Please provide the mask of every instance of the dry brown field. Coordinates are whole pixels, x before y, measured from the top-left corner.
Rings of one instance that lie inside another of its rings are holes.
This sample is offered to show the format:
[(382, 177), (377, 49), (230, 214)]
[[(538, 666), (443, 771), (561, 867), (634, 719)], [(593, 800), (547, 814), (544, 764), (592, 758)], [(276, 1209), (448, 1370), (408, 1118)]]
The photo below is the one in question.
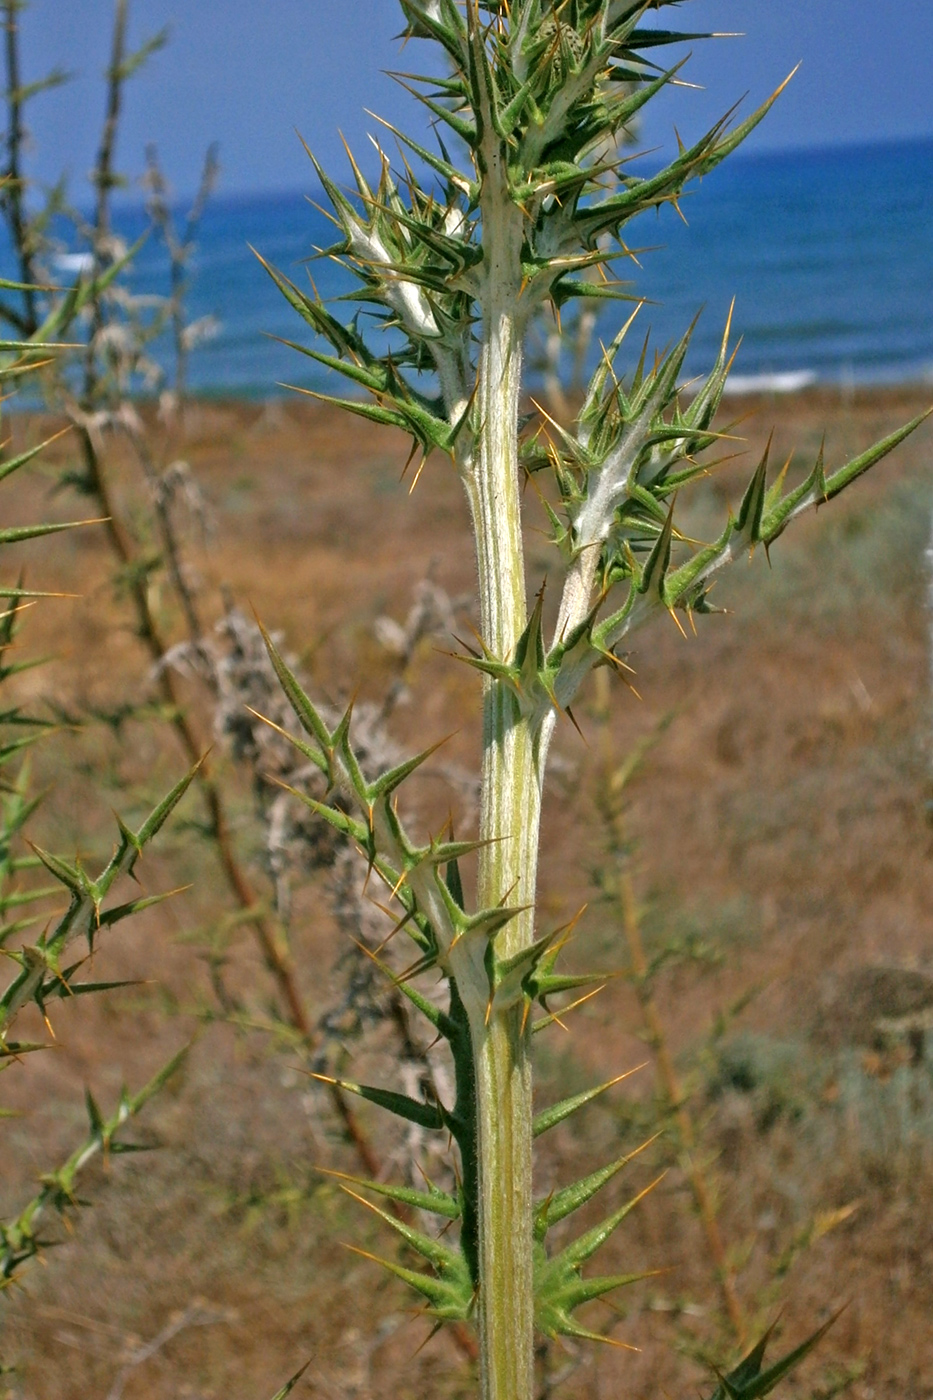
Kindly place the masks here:
[[(653, 985), (700, 1135), (699, 1159), (717, 1196), (720, 1226), (752, 1334), (776, 1319), (787, 1346), (847, 1305), (817, 1352), (781, 1392), (789, 1397), (933, 1398), (933, 862), (930, 639), (931, 429), (924, 425), (893, 457), (824, 509), (718, 584), (723, 615), (699, 619), (696, 638), (664, 620), (637, 637), (630, 661), (638, 694), (613, 685), (611, 722), (601, 723), (592, 693), (559, 732), (544, 835), (539, 917), (558, 925), (586, 906), (569, 959), (612, 969), (626, 963), (617, 909), (598, 893), (605, 846), (594, 796), (601, 773), (672, 716), (631, 787), (626, 825), (647, 953), (664, 961)], [(9, 1216), (85, 1133), (84, 1086), (107, 1108), (195, 1035), (187, 1064), (129, 1135), (156, 1150), (92, 1167), (67, 1230), (0, 1303), (0, 1353), (17, 1368), (0, 1382), (18, 1400), (263, 1400), (309, 1360), (296, 1394), (331, 1400), (433, 1400), (474, 1394), (470, 1362), (446, 1333), (433, 1337), (401, 1285), (344, 1245), (402, 1260), (394, 1238), (319, 1169), (358, 1170), (325, 1098), (313, 1091), (296, 1048), (271, 1032), (275, 990), (224, 890), (193, 792), (140, 866), (146, 890), (189, 889), (101, 938), (93, 975), (141, 983), (52, 1013), (58, 1048), (3, 1075), (4, 1104), (22, 1112), (1, 1124), (0, 1214)], [(327, 409), (292, 401), (272, 405), (194, 404), (183, 451), (207, 503), (209, 533), (187, 532), (203, 609), (218, 618), (222, 589), (277, 630), (323, 700), (379, 700), (395, 676), (373, 627), (381, 615), (402, 621), (427, 571), (456, 600), (474, 589), (464, 500), (448, 465), (430, 460), (413, 495), (399, 479), (408, 444)], [(110, 853), (113, 809), (136, 817), (182, 773), (185, 761), (152, 700), (153, 677), (101, 526), (19, 546), (5, 557), (36, 585), (78, 595), (35, 606), (23, 624), (22, 651), (51, 658), (19, 679), (20, 695), (60, 716), (60, 728), (34, 753), (35, 780), (50, 789), (32, 829), (38, 843), (93, 867)], [(659, 1271), (619, 1295), (613, 1338), (640, 1349), (553, 1350), (542, 1362), (543, 1394), (598, 1400), (694, 1396), (712, 1389), (706, 1357), (727, 1358), (733, 1345), (674, 1134), (650, 1065), (541, 1143), (541, 1191), (666, 1130), (616, 1184), (612, 1201), (668, 1173), (605, 1249), (605, 1271)], [(773, 427), (775, 464), (794, 451), (791, 474), (812, 462), (825, 430), (827, 459), (838, 463), (923, 408), (930, 395), (906, 390), (731, 401), (748, 454), (704, 481), (683, 516), (693, 534), (712, 537)], [(466, 835), (470, 803), (446, 774), (477, 767), (479, 692), (476, 675), (444, 654), (454, 639), (419, 646), (390, 730), (403, 753), (451, 733), (442, 768), (411, 789), (415, 820), (429, 830), (451, 812)], [(650, 1059), (632, 980), (622, 977), (538, 1040), (542, 1104)], [(324, 872), (316, 872), (296, 892), (290, 935), (302, 994), (317, 1015), (338, 992), (341, 943)], [(187, 704), (229, 797), (238, 852), (262, 896), (269, 890), (250, 784), (217, 735), (204, 687), (185, 681)], [(73, 450), (63, 438), (5, 499), (10, 522), (94, 513), (57, 481)], [(391, 1173), (402, 1179), (401, 1146), (369, 1106), (360, 1116)], [(217, 969), (263, 1030), (225, 1024), (216, 995)], [(378, 1027), (358, 1045), (363, 1061), (392, 1082), (391, 1045)], [(113, 449), (121, 506), (131, 518), (143, 499), (129, 462)], [(553, 563), (543, 537), (529, 533), (528, 575), (536, 588)], [(14, 443), (35, 440), (49, 422), (15, 415)], [(152, 597), (172, 637), (181, 635), (169, 598)], [(529, 524), (543, 525), (543, 512), (528, 490)], [(593, 1325), (607, 1326), (613, 1314), (594, 1306)]]

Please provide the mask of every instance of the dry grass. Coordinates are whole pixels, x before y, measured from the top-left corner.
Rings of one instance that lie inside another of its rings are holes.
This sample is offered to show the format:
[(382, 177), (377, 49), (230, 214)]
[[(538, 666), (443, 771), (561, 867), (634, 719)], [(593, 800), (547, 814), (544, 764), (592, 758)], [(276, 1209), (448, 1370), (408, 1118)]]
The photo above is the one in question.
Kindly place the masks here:
[[(922, 1064), (895, 1034), (865, 1030), (874, 1013), (863, 969), (883, 966), (933, 975), (933, 839), (925, 817), (929, 788), (928, 630), (923, 563), (931, 510), (926, 428), (868, 480), (777, 544), (770, 576), (763, 557), (719, 586), (730, 615), (703, 621), (697, 641), (659, 625), (632, 656), (642, 703), (619, 691), (611, 741), (620, 756), (673, 707), (678, 715), (635, 786), (627, 825), (637, 835), (636, 876), (654, 946), (672, 936), (719, 956), (674, 964), (658, 981), (659, 1001), (695, 1087), (742, 1297), (759, 1323), (784, 1306), (784, 1336), (795, 1339), (846, 1300), (848, 1309), (790, 1395), (828, 1395), (850, 1375), (853, 1397), (930, 1397), (929, 1318), (933, 1309), (933, 1047)], [(151, 1108), (139, 1130), (162, 1150), (111, 1164), (86, 1184), (94, 1210), (78, 1219), (75, 1237), (31, 1271), (0, 1317), (2, 1351), (20, 1367), (9, 1388), (21, 1400), (104, 1400), (138, 1347), (195, 1304), (211, 1311), (122, 1376), (125, 1397), (264, 1397), (310, 1356), (306, 1393), (328, 1398), (470, 1395), (463, 1359), (443, 1336), (413, 1355), (428, 1333), (403, 1291), (338, 1241), (385, 1253), (394, 1246), (314, 1168), (318, 1164), (353, 1166), (321, 1103), (270, 1040), (212, 1026), (199, 1039), (184, 1077)], [(380, 613), (402, 617), (429, 560), (452, 595), (473, 587), (463, 499), (448, 467), (432, 462), (413, 498), (397, 484), (406, 446), (332, 414), (291, 403), (267, 410), (204, 404), (193, 412), (187, 453), (215, 515), (213, 542), (195, 552), (206, 600), (224, 583), (279, 629), (327, 698), (381, 689), (390, 675), (371, 628)], [(194, 887), (105, 942), (94, 969), (99, 975), (155, 978), (159, 983), (57, 1017), (61, 1049), (10, 1075), (7, 1095), (30, 1113), (5, 1125), (0, 1210), (22, 1199), (32, 1175), (69, 1149), (81, 1131), (81, 1088), (89, 1082), (106, 1105), (124, 1079), (137, 1085), (192, 1032), (196, 1004), (212, 1004), (202, 946), (223, 902), (211, 856), (190, 824), (193, 800), (144, 866), (149, 888)], [(112, 713), (146, 699), (151, 685), (99, 531), (89, 529), (21, 550), (32, 578), (83, 595), (34, 610), (27, 645), (56, 659), (23, 681), (73, 713), (108, 710), (112, 720), (54, 736), (41, 762), (54, 784), (35, 833), (46, 846), (100, 858), (109, 842), (109, 807), (132, 812), (179, 773), (182, 760), (156, 718)], [(666, 1270), (621, 1299), (629, 1316), (614, 1332), (643, 1352), (591, 1354), (558, 1393), (568, 1396), (691, 1394), (706, 1373), (697, 1355), (725, 1341), (684, 1174), (675, 1168), (611, 1246), (608, 1268)], [(593, 792), (600, 754), (566, 726), (544, 832), (542, 918), (559, 923), (593, 896), (592, 871), (601, 858)], [(643, 1060), (635, 999), (624, 981), (612, 984), (541, 1051), (542, 1102)], [(866, 395), (845, 408), (827, 393), (758, 405), (744, 429), (754, 449), (776, 423), (775, 461), (794, 443), (812, 452), (825, 425), (830, 461), (852, 452), (918, 411), (917, 395)], [(478, 692), (468, 673), (425, 645), (417, 659), (413, 703), (395, 713), (394, 736), (408, 749), (455, 729), (447, 761), (474, 764)], [(541, 1164), (542, 1189), (633, 1143), (652, 1117), (650, 1071), (635, 1090), (590, 1113), (580, 1131), (556, 1131)], [(296, 906), (295, 954), (307, 998), (320, 1007), (338, 947), (322, 887), (311, 882)], [(228, 976), (260, 1009), (272, 994), (244, 930), (232, 941)], [(623, 946), (609, 910), (592, 903), (580, 931), (610, 967)], [(255, 863), (260, 850), (246, 781), (227, 771), (242, 856)], [(739, 493), (739, 470), (714, 477), (694, 514), (698, 530)], [(428, 779), (415, 795), (428, 826), (458, 797)], [(709, 1040), (715, 1017), (755, 984), (761, 993), (717, 1041)], [(35, 474), (17, 509), (31, 519), (51, 480)], [(628, 1181), (640, 1185), (669, 1151), (661, 1144)], [(539, 580), (547, 554), (532, 544), (529, 573)], [(50, 507), (71, 518), (82, 508), (63, 494)], [(191, 689), (206, 743), (211, 719)], [(38, 424), (21, 420), (17, 437), (36, 435)]]

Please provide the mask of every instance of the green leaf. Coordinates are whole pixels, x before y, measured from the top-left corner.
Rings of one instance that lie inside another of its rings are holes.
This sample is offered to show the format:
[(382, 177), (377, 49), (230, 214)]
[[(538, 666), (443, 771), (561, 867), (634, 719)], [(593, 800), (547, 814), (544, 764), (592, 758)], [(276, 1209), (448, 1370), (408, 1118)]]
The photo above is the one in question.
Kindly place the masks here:
[(91, 1137), (102, 1140), (105, 1133), (105, 1122), (98, 1106), (90, 1090), (85, 1089), (85, 1101), (91, 1128)]
[(343, 1173), (326, 1169), (325, 1174), (339, 1179), (416, 1209), (435, 1214), (451, 1220), (458, 1219), (461, 1212), (460, 1203), (453, 1197), (431, 1186), (426, 1192), (357, 1177)]
[(68, 522), (36, 524), (35, 525), (9, 528), (0, 530), (0, 544), (9, 544), (100, 523), (98, 520), (81, 520)]
[(617, 1275), (584, 1279), (579, 1275), (582, 1266), (608, 1238), (637, 1203), (656, 1185), (657, 1180), (609, 1217), (552, 1258), (547, 1258), (540, 1244), (535, 1271), (535, 1309), (538, 1326), (548, 1336), (562, 1335), (598, 1339), (598, 1334), (591, 1333), (573, 1320), (572, 1313), (577, 1307), (594, 1300), (617, 1288), (632, 1283), (646, 1276), (642, 1274)]
[(76, 898), (83, 898), (88, 894), (90, 882), (88, 877), (84, 871), (78, 867), (70, 864), (61, 858), (43, 850), (37, 846), (33, 845), (33, 850), (47, 870), (69, 889)]
[(773, 543), (786, 528), (792, 518), (803, 510), (833, 498), (861, 475), (886, 456), (920, 426), (930, 415), (933, 410), (927, 410), (853, 459), (827, 478), (823, 472), (822, 451), (812, 472), (805, 481), (772, 507), (765, 510), (760, 528), (761, 538), (767, 544)]
[(536, 1319), (538, 1327), (547, 1335), (553, 1337), (561, 1335), (596, 1341), (606, 1341), (605, 1337), (581, 1326), (573, 1320), (571, 1315), (576, 1308), (603, 1297), (608, 1293), (643, 1280), (652, 1275), (643, 1273), (591, 1277), (584, 1279), (569, 1275), (562, 1286), (554, 1286), (536, 1298)]
[(354, 1247), (348, 1246), (353, 1252), (371, 1260), (406, 1283), (424, 1297), (429, 1304), (428, 1313), (442, 1320), (463, 1320), (470, 1316), (473, 1300), (473, 1288), (465, 1262), (461, 1272), (455, 1280), (440, 1279), (434, 1276), (421, 1273)]
[(440, 748), (447, 742), (450, 736), (446, 736), (410, 759), (404, 761), (380, 776), (368, 789), (369, 799), (374, 802), (380, 798), (390, 794)]
[(111, 284), (132, 262), (149, 237), (148, 229), (126, 252), (123, 256), (112, 263), (98, 277), (86, 279), (82, 277), (53, 308), (30, 342), (33, 352), (38, 354), (46, 350), (51, 339), (65, 332), (77, 316), (89, 305), (93, 304)]
[[(377, 967), (388, 979), (399, 993), (404, 996), (420, 1011), (443, 1037), (450, 1040), (453, 1029), (453, 1024), (448, 1016), (430, 1000), (419, 992), (406, 977), (397, 977), (390, 967), (369, 950), (368, 954)], [(423, 947), (423, 943), (418, 944)]]
[(493, 1013), (505, 1011), (518, 1002), (526, 992), (526, 984), (531, 978), (536, 968), (561, 930), (553, 930), (508, 959), (498, 961), (495, 965), (495, 980), (491, 1008)]
[(774, 1328), (769, 1329), (752, 1350), (734, 1370), (722, 1378), (710, 1400), (758, 1400), (769, 1393), (808, 1355), (841, 1315), (841, 1309), (835, 1313), (805, 1341), (767, 1369), (762, 1370), (766, 1348)]
[(60, 978), (53, 978), (42, 986), (38, 995), (41, 1002), (57, 998), (64, 1000), (70, 997), (86, 994), (103, 992), (142, 984), (142, 979), (90, 982), (75, 982), (71, 980), (73, 974), (81, 964), (77, 964), (75, 967), (62, 973)]
[(364, 825), (338, 808), (334, 808), (285, 783), (279, 782), (278, 785), (291, 794), (340, 833), (349, 836), (365, 847), (369, 844), (369, 833)]
[(652, 592), (659, 598), (663, 598), (664, 583), (670, 561), (673, 532), (673, 504), (668, 513), (664, 526), (643, 567), (637, 586), (640, 593), (645, 594)]
[(302, 727), (320, 746), (323, 756), (331, 756), (333, 748), (333, 741), (329, 729), (279, 652), (262, 623), (256, 620), (273, 668), (285, 694)]
[(408, 1223), (385, 1211), (344, 1186), (346, 1193), (372, 1211), (405, 1240), (406, 1244), (430, 1263), (440, 1278), (459, 1279), (464, 1275), (465, 1263), (461, 1254), (440, 1241), (413, 1228)]
[(634, 1151), (619, 1158), (567, 1187), (563, 1188), (539, 1203), (535, 1213), (535, 1232), (537, 1238), (543, 1239), (548, 1229), (575, 1211), (587, 1202), (637, 1156), (658, 1138), (657, 1134)]
[(546, 1275), (553, 1273), (555, 1277), (567, 1269), (578, 1270), (609, 1238), (627, 1216), (663, 1178), (662, 1174), (602, 1222), (579, 1237), (548, 1262)]
[(538, 1137), (595, 1100), (607, 1091), (643, 1067), (642, 1064), (599, 1085), (563, 1100), (536, 1115), (533, 1121), (533, 1136)]
[(153, 810), (136, 833), (135, 841), (136, 849), (140, 850), (157, 834), (182, 798), (196, 775), (200, 770), (204, 760), (200, 759), (180, 780)]
[(134, 914), (149, 908), (154, 907), (191, 887), (185, 886), (161, 894), (146, 896), (118, 905), (100, 913), (99, 922), (101, 927), (113, 925)]
[(68, 428), (54, 434), (36, 446), (13, 457), (0, 462), (0, 482), (6, 478), (26, 464), (72, 429)]
[(319, 1074), (312, 1072), (311, 1077), (324, 1083), (331, 1084), (346, 1092), (352, 1093), (387, 1110), (395, 1115), (429, 1130), (441, 1130), (446, 1126), (444, 1116), (439, 1108), (433, 1105), (418, 1101), (406, 1095)]
[(272, 1398), (272, 1400), (286, 1400), (300, 1380), (304, 1375), (311, 1363), (310, 1358), (301, 1369), (292, 1376), (286, 1383)]

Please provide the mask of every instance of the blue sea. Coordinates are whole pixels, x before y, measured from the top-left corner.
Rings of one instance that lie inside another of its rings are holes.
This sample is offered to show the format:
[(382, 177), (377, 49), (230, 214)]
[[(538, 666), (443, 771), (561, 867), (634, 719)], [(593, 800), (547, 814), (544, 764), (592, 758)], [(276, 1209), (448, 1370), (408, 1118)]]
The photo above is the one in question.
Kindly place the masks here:
[[(733, 389), (794, 388), (810, 383), (889, 384), (933, 380), (933, 140), (817, 151), (733, 156), (681, 201), (685, 223), (671, 207), (638, 219), (625, 228), (629, 246), (646, 250), (616, 266), (632, 295), (646, 298), (632, 351), (649, 326), (659, 348), (679, 336), (702, 307), (687, 369), (699, 373), (715, 354), (731, 301), (735, 297), (734, 333), (743, 338), (733, 376)], [(327, 383), (312, 361), (281, 345), (273, 337), (302, 340), (306, 328), (280, 296), (247, 244), (301, 285), (311, 271), (322, 296), (337, 296), (350, 286), (346, 273), (328, 261), (306, 264), (315, 247), (333, 242), (334, 228), (311, 203), (320, 194), (311, 188), (305, 193), (247, 198), (214, 197), (200, 227), (188, 300), (189, 315), (216, 317), (217, 334), (191, 356), (190, 386), (202, 394), (269, 398), (285, 383), (320, 388)], [(152, 238), (139, 255), (134, 286), (143, 293), (165, 290), (167, 265), (164, 249)], [(624, 305), (609, 304), (600, 319), (599, 336), (610, 339), (628, 311)], [(116, 221), (130, 237), (141, 227), (141, 212), (127, 208)]]

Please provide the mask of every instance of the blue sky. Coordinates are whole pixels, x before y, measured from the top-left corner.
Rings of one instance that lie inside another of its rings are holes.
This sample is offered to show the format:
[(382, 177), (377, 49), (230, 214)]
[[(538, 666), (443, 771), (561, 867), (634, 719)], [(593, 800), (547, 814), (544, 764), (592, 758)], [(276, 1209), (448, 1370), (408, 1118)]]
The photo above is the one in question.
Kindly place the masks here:
[[(182, 193), (194, 187), (203, 150), (213, 139), (220, 142), (224, 192), (232, 194), (305, 188), (310, 171), (294, 131), (298, 129), (328, 168), (341, 175), (345, 168), (337, 130), (363, 153), (375, 125), (362, 109), (368, 107), (417, 133), (425, 118), (380, 70), (419, 66), (425, 45), (413, 43), (402, 57), (393, 38), (401, 24), (394, 0), (135, 0), (131, 21), (134, 41), (168, 24), (172, 42), (131, 85), (119, 153), (122, 169), (138, 174), (146, 141), (156, 140), (172, 184)], [(703, 0), (688, 0), (676, 14), (679, 28), (743, 32), (745, 37), (693, 45), (695, 56), (685, 75), (704, 89), (670, 92), (651, 107), (642, 131), (646, 146), (671, 148), (674, 125), (688, 139), (748, 92), (747, 106), (764, 98), (799, 61), (802, 69), (749, 147), (761, 150), (933, 135), (933, 86), (928, 79), (933, 42), (933, 0)], [(92, 161), (103, 98), (100, 75), (106, 61), (113, 0), (35, 0), (21, 18), (26, 81), (57, 64), (77, 74), (70, 86), (37, 98), (29, 115), (35, 146), (32, 170), (49, 181), (67, 169), (75, 198)]]

